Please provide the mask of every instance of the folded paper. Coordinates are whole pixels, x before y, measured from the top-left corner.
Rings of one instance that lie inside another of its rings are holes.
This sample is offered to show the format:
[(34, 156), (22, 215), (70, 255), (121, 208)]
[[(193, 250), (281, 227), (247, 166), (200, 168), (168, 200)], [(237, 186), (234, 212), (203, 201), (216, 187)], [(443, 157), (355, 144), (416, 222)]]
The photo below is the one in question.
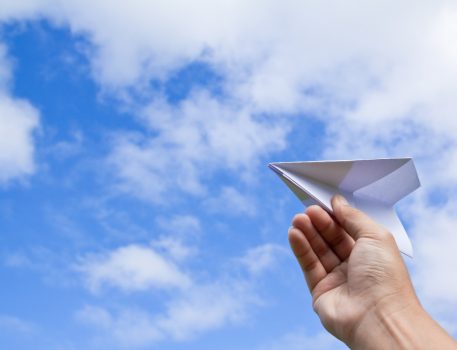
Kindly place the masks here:
[(411, 243), (402, 224), (397, 215), (394, 206), (398, 201), (419, 187), (420, 183), (412, 158), (395, 158), (393, 159), (378, 159), (326, 161), (288, 162), (269, 163), (269, 166), (286, 184), (305, 205), (317, 204), (332, 214), (331, 198), (337, 194), (343, 195), (351, 205), (365, 212), (392, 233), (401, 252), (411, 257), (414, 255)]

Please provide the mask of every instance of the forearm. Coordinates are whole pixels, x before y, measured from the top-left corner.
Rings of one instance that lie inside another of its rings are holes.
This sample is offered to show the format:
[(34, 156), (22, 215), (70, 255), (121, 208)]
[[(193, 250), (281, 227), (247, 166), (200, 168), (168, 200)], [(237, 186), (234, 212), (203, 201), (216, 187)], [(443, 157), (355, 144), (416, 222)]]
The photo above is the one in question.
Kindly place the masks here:
[(349, 345), (353, 349), (415, 349), (442, 349), (457, 350), (457, 344), (425, 311), (417, 302), (397, 312), (390, 312), (384, 309), (375, 309), (367, 315), (357, 329)]

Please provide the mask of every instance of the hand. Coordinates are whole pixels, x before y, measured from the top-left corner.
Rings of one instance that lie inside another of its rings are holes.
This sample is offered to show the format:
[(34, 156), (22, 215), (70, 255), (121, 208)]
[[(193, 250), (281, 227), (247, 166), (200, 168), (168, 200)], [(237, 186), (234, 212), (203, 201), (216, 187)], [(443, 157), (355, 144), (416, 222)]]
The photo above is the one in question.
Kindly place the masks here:
[[(362, 212), (348, 205), (342, 196), (338, 196), (332, 199), (332, 203), (335, 219), (318, 206), (310, 206), (305, 213), (296, 215), (289, 231), (289, 241), (303, 271), (313, 299), (313, 306), (321, 321), (327, 330), (352, 348), (408, 348), (408, 344), (412, 346), (420, 337), (409, 334), (414, 339), (408, 339), (409, 326), (428, 328), (424, 332), (443, 332), (428, 316), (422, 308), (416, 296), (405, 265), (392, 235)], [(423, 341), (420, 345), (424, 346), (427, 342)], [(376, 347), (377, 340), (380, 346)]]

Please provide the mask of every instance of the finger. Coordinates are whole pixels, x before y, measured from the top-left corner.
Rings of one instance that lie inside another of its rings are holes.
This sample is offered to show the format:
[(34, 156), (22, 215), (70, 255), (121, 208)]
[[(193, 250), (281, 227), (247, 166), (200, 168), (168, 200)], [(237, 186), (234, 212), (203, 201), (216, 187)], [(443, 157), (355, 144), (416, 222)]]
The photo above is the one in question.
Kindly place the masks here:
[(376, 238), (385, 237), (386, 235), (390, 235), (387, 230), (378, 224), (363, 212), (349, 205), (343, 196), (337, 195), (332, 198), (332, 205), (335, 216), (338, 222), (354, 240), (356, 240), (362, 237)]
[(354, 241), (350, 235), (324, 210), (320, 206), (313, 205), (308, 208), (306, 212), (310, 219), (313, 225), (316, 229), (339, 258), (342, 261), (346, 260), (350, 254), (354, 245)]
[(321, 262), (316, 255), (310, 245), (303, 233), (298, 229), (294, 227), (290, 227), (288, 234), (289, 242), (293, 252), (299, 263), (305, 276), (306, 282), (311, 292), (323, 278), (327, 276), (327, 273)]
[(337, 256), (321, 236), (313, 225), (308, 215), (304, 214), (298, 214), (293, 218), (292, 224), (303, 232), (312, 249), (321, 262), (327, 272), (331, 272), (335, 267), (341, 263), (340, 259)]

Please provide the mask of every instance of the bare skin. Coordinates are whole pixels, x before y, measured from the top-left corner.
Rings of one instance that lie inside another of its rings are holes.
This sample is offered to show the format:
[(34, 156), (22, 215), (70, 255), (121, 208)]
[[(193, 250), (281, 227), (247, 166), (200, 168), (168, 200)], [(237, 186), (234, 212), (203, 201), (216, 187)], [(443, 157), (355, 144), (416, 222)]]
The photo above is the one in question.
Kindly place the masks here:
[(313, 307), (325, 328), (332, 334), (354, 349), (457, 349), (457, 343), (428, 315), (420, 304), (412, 285), (408, 272), (392, 235), (362, 212), (348, 205), (343, 197), (339, 196), (332, 199), (334, 218), (318, 206), (310, 206), (305, 213), (296, 215), (289, 230), (289, 239), (291, 247), (304, 273), (306, 281), (313, 297)]

